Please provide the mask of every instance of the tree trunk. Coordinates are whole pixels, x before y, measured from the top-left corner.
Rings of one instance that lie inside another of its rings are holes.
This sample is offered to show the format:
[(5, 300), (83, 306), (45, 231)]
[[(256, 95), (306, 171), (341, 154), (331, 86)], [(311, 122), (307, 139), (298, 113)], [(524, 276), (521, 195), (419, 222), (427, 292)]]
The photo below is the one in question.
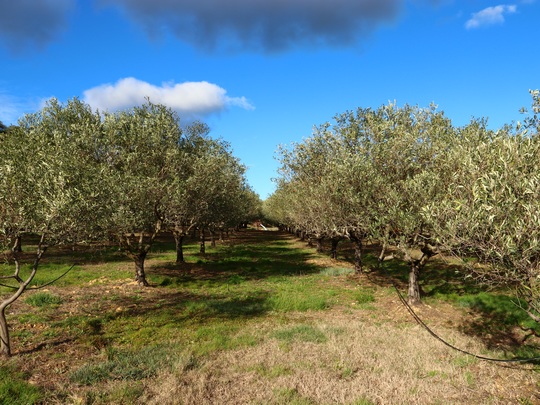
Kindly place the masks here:
[(421, 304), (420, 292), (419, 279), (420, 267), (419, 269), (420, 261), (416, 261), (411, 262), (410, 267), (408, 287), (408, 303), (411, 305), (417, 305)]
[(411, 260), (410, 263), (409, 281), (408, 288), (408, 303), (411, 305), (417, 305), (421, 304), (421, 289), (419, 283), (419, 276), (425, 265), (429, 259), (433, 254), (432, 252), (426, 249), (427, 250), (423, 250), (423, 254), (419, 260)]
[(331, 241), (331, 258), (333, 259), (337, 259), (337, 248), (339, 241), (339, 239), (337, 238), (332, 238)]
[(210, 231), (211, 241), (211, 247), (214, 248), (216, 247), (216, 234), (214, 230), (212, 230)]
[(200, 252), (201, 254), (205, 254), (205, 232), (204, 228), (201, 228), (200, 231)]
[(142, 251), (138, 254), (133, 256), (134, 261), (135, 265), (135, 270), (136, 274), (135, 279), (140, 286), (144, 286), (145, 287), (149, 286), (148, 282), (147, 282), (145, 273), (144, 266), (145, 259), (147, 255), (147, 251)]
[(185, 262), (183, 252), (183, 244), (184, 234), (174, 233), (175, 244), (176, 250), (176, 263), (183, 263)]
[(23, 252), (22, 251), (22, 236), (20, 235), (16, 237), (15, 243), (13, 248), (14, 252), (19, 253)]
[(8, 326), (5, 314), (5, 307), (0, 310), (0, 341), (1, 339), (0, 348), (0, 355), (8, 357), (11, 356), (11, 350), (9, 332)]
[(357, 273), (361, 273), (363, 269), (362, 256), (362, 251), (363, 247), (362, 240), (361, 238), (353, 237), (351, 237), (351, 241), (353, 242), (354, 248), (354, 258), (355, 272)]
[(19, 285), (18, 289), (11, 296), (4, 299), (0, 304), (0, 355), (5, 356), (11, 356), (11, 349), (9, 331), (5, 313), (6, 308), (15, 302), (24, 292), (35, 276), (36, 275), (39, 263), (43, 255), (47, 248), (43, 247), (44, 237), (42, 234), (38, 247), (32, 270), (25, 280), (20, 279), (20, 263), (15, 246), (12, 250), (15, 264), (15, 271), (13, 277), (18, 281)]
[(318, 253), (322, 253), (324, 251), (323, 244), (323, 238), (321, 237), (317, 237), (316, 240), (316, 250)]

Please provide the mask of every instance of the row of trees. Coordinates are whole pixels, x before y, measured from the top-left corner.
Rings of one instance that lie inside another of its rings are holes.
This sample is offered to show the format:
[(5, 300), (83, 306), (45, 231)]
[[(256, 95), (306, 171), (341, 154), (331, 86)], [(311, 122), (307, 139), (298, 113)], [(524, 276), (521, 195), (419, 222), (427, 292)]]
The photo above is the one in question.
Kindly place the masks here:
[[(149, 103), (128, 111), (102, 114), (76, 98), (63, 105), (53, 98), (40, 112), (24, 116), (17, 125), (0, 131), (0, 238), (2, 252), (11, 248), (9, 263), (13, 263), (14, 273), (0, 275), (0, 279), (13, 284), (14, 292), (0, 304), (0, 324), (1, 352), (10, 355), (10, 345), (5, 310), (27, 289), (38, 269), (39, 262), (47, 247), (60, 243), (114, 241), (134, 260), (136, 281), (143, 286), (148, 285), (144, 268), (145, 259), (158, 233), (164, 230), (172, 232), (177, 243), (177, 261), (183, 261), (182, 242), (185, 235), (196, 227), (204, 238), (204, 231), (214, 232), (236, 226), (257, 216), (260, 200), (247, 184), (244, 176), (245, 168), (233, 155), (228, 144), (221, 140), (210, 138), (208, 126), (198, 122), (183, 128), (175, 112), (163, 106)], [(21, 255), (16, 242), (25, 233), (39, 236), (39, 241), (31, 272), (21, 271)]]
[(355, 264), (358, 271), (362, 269), (362, 245), (367, 240), (378, 240), (381, 247), (380, 260), (399, 258), (409, 264), (408, 300), (412, 304), (420, 303), (419, 275), (430, 258), (441, 252), (451, 253), (463, 258), (477, 257), (466, 269), (484, 283), (511, 285), (528, 304), (523, 306), (536, 321), (540, 321), (540, 179), (539, 92), (532, 91), (533, 107), (522, 125), (506, 126), (496, 131), (489, 129), (486, 120), (476, 119), (462, 127), (455, 127), (447, 117), (433, 106), (426, 108), (389, 104), (376, 109), (361, 109), (336, 116), (334, 125), (327, 123), (315, 129), (311, 137), (288, 148), (282, 147), (279, 152), (281, 167), (276, 191), (265, 203), (265, 213), (273, 221), (316, 240), (327, 238), (333, 240), (333, 251), (339, 239), (349, 239), (355, 245)]

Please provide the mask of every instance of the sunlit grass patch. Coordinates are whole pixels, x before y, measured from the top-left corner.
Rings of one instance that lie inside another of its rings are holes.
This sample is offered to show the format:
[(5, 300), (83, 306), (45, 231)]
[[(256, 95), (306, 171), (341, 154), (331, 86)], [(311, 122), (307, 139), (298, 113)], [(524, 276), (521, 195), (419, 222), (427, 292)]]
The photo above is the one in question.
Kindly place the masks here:
[(372, 303), (375, 301), (375, 297), (372, 291), (366, 289), (362, 289), (358, 291), (355, 291), (353, 295), (354, 295), (355, 302), (358, 304), (367, 304)]
[(203, 356), (218, 351), (236, 349), (242, 347), (254, 346), (258, 343), (260, 338), (255, 334), (247, 330), (243, 330), (240, 326), (230, 322), (199, 327), (191, 337), (191, 341), (194, 343), (192, 347), (193, 353), (197, 356)]
[(331, 268), (326, 268), (320, 271), (319, 274), (326, 276), (339, 276), (353, 274), (355, 272), (353, 268), (333, 267), (329, 267)]
[(62, 303), (62, 298), (56, 295), (54, 295), (48, 292), (38, 292), (27, 296), (25, 299), (25, 302), (30, 305), (35, 307), (39, 307), (56, 306)]

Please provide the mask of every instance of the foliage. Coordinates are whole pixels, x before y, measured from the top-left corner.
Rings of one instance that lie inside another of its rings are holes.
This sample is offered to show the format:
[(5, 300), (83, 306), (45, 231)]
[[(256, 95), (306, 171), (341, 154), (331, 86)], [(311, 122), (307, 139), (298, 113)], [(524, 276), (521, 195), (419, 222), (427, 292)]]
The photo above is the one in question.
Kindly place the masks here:
[(336, 116), (334, 126), (327, 123), (316, 129), (311, 137), (289, 149), (280, 148), (281, 174), (276, 191), (266, 204), (267, 215), (277, 221), (302, 230), (317, 238), (347, 238), (355, 243), (356, 270), (362, 270), (361, 253), (363, 240), (371, 238), (384, 241), (383, 248), (391, 241), (401, 255), (411, 265), (411, 280), (409, 284), (409, 297), (414, 303), (419, 301), (418, 273), (430, 256), (434, 255), (429, 227), (422, 215), (421, 209), (425, 204), (435, 202), (443, 198), (441, 185), (447, 180), (447, 171), (442, 158), (453, 141), (453, 130), (449, 120), (433, 106), (427, 109), (409, 106), (400, 107), (390, 104), (376, 110), (361, 109)]
[[(10, 295), (4, 297), (0, 305), (0, 329), (2, 354), (10, 355), (9, 333), (4, 311), (23, 294), (37, 273), (39, 262), (48, 246), (61, 243), (95, 239), (104, 232), (95, 219), (103, 215), (108, 190), (97, 187), (100, 176), (100, 167), (96, 162), (100, 141), (101, 119), (89, 107), (76, 99), (72, 100), (64, 107), (53, 98), (40, 112), (23, 116), (18, 125), (3, 134), (0, 154), (0, 249), (3, 253), (13, 246), (6, 259), (14, 268), (12, 275), (1, 274), (0, 279), (13, 281), (16, 285)], [(35, 234), (39, 239), (36, 252), (32, 259), (31, 271), (23, 276), (21, 272), (22, 257), (15, 244), (23, 234)]]

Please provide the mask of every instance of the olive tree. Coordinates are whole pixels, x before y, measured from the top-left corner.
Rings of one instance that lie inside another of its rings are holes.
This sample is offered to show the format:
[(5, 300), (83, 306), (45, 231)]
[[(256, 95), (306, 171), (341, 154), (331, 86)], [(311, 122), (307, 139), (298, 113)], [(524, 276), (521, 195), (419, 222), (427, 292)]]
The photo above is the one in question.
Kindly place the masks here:
[(475, 121), (463, 130), (463, 139), (450, 160), (459, 161), (460, 165), (454, 169), (453, 181), (446, 186), (447, 199), (436, 205), (432, 204), (425, 208), (426, 220), (432, 221), (441, 242), (451, 251), (462, 257), (476, 257), (478, 261), (465, 263), (470, 273), (480, 282), (492, 286), (501, 285), (514, 288), (519, 298), (527, 303), (522, 306), (536, 322), (540, 321), (540, 139), (537, 132), (529, 133), (514, 133), (508, 126), (494, 133)]
[(103, 221), (111, 236), (117, 240), (121, 247), (135, 263), (135, 279), (142, 286), (148, 286), (144, 266), (146, 257), (156, 237), (161, 230), (165, 216), (166, 198), (176, 185), (174, 181), (179, 175), (177, 166), (179, 162), (177, 158), (181, 146), (182, 134), (177, 115), (165, 106), (152, 104), (149, 101), (143, 105), (126, 111), (105, 115), (104, 126), (106, 141), (106, 159), (103, 171), (103, 177), (107, 187), (112, 191), (108, 206), (110, 213)]
[(347, 237), (355, 244), (355, 259), (357, 270), (361, 269), (362, 241), (366, 238), (378, 238), (384, 247), (393, 243), (397, 256), (409, 263), (409, 303), (416, 304), (420, 302), (419, 275), (429, 258), (437, 253), (437, 247), (429, 224), (422, 215), (422, 208), (427, 204), (444, 198), (442, 185), (448, 180), (448, 172), (442, 158), (455, 141), (453, 128), (449, 120), (433, 106), (425, 109), (413, 106), (398, 107), (391, 103), (376, 109), (360, 109), (337, 116), (335, 125), (326, 124), (316, 129), (313, 136), (296, 145), (290, 150), (281, 149), (282, 177), (279, 190), (288, 192), (289, 207), (287, 212), (289, 219), (319, 238), (324, 236), (332, 238)]
[[(104, 207), (103, 202), (108, 199), (107, 190), (99, 186), (100, 170), (97, 144), (101, 141), (102, 123), (99, 116), (77, 99), (71, 100), (65, 105), (61, 105), (57, 100), (53, 99), (38, 113), (27, 115), (19, 121), (19, 125), (2, 134), (0, 153), (0, 236), (1, 250), (5, 255), (5, 263), (0, 277), (11, 292), (2, 295), (0, 306), (0, 352), (4, 355), (11, 355), (9, 331), (5, 312), (30, 286), (38, 270), (40, 261), (49, 246), (61, 243), (71, 243), (99, 238), (104, 232), (93, 219), (101, 215)], [(15, 242), (23, 232), (37, 235), (39, 241), (33, 258), (27, 269)], [(7, 274), (9, 268), (13, 268), (13, 273)]]

